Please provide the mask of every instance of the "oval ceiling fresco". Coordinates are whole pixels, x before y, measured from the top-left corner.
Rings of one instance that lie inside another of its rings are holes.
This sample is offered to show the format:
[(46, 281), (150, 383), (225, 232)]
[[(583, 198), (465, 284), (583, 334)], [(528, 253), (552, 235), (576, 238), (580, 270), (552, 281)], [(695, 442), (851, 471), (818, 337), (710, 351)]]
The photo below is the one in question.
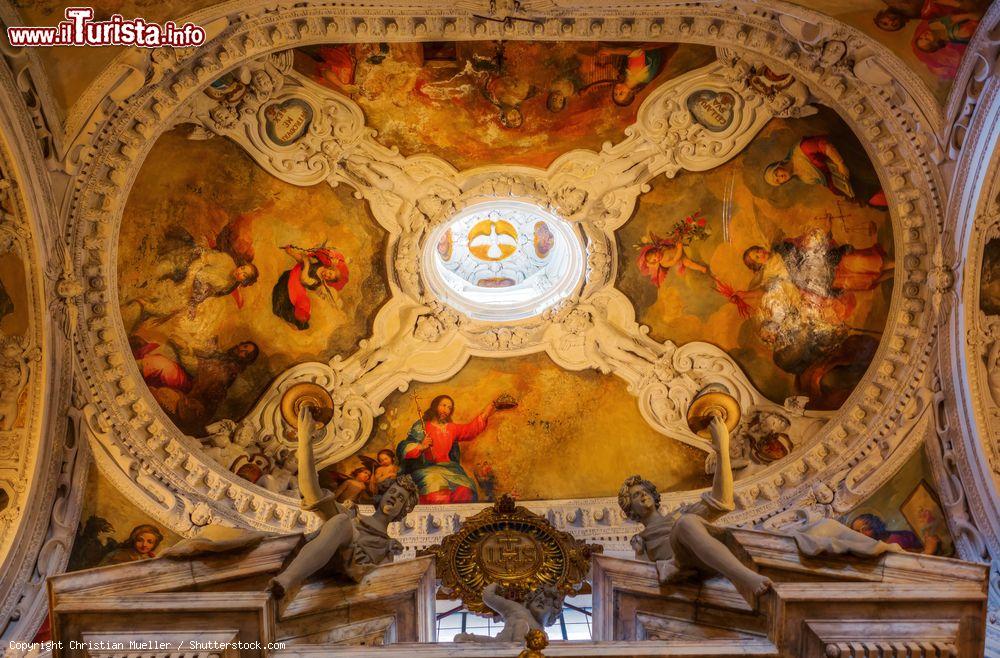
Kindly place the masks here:
[(652, 338), (677, 342), (706, 341), (723, 348), (737, 361), (758, 389), (776, 403), (790, 396), (808, 396), (808, 409), (838, 409), (863, 376), (877, 348), (890, 304), (894, 263), (891, 223), (881, 185), (865, 152), (848, 127), (830, 110), (821, 109), (817, 115), (802, 119), (773, 119), (737, 158), (705, 173), (681, 172), (675, 179), (657, 178), (649, 192), (640, 196), (635, 215), (619, 231), (619, 286), (635, 305), (639, 322), (649, 326)]
[[(141, 169), (124, 212), (118, 250), (118, 286), (121, 315), (136, 365), (155, 400), (182, 432), (203, 438), (207, 455), (241, 476), (279, 494), (294, 490), (295, 457), (285, 446), (266, 456), (251, 423), (218, 422), (241, 420), (277, 376), (297, 364), (350, 356), (371, 333), (372, 320), (390, 296), (385, 264), (389, 239), (351, 188), (321, 184), (303, 188), (283, 182), (262, 168), (236, 143), (182, 127), (161, 136)], [(846, 124), (829, 109), (802, 119), (772, 119), (737, 156), (712, 170), (657, 177), (640, 193), (633, 216), (617, 231), (618, 287), (656, 342), (706, 342), (725, 350), (762, 394), (778, 404), (800, 395), (809, 410), (837, 410), (853, 391), (871, 363), (886, 321), (894, 272), (893, 238), (886, 199), (872, 164)], [(707, 486), (705, 453), (661, 434), (647, 423), (624, 379), (598, 372), (563, 370), (542, 353), (513, 358), (473, 358), (446, 382), (414, 385), (373, 403), (384, 408), (361, 450), (324, 470), (327, 485), (345, 500), (364, 500), (376, 482), (401, 469), (415, 475), (425, 504), (489, 501), (506, 491), (526, 500), (612, 497), (625, 477), (639, 472), (666, 492)], [(512, 162), (543, 166), (562, 153), (623, 137), (652, 88), (712, 58), (713, 50), (670, 45), (478, 43), (325, 46), (295, 51), (297, 72), (355, 99), (381, 140), (405, 154), (433, 153), (461, 167)], [(566, 281), (576, 287), (584, 263), (578, 235), (559, 233), (559, 218), (518, 217), (495, 209), (442, 226), (425, 241), (423, 266), (434, 265), (480, 301), (533, 286), (535, 274), (577, 248), (578, 267)], [(706, 88), (692, 92), (685, 105), (697, 124), (710, 131), (725, 132), (733, 118), (733, 94)], [(438, 429), (447, 426), (442, 454), (429, 454), (420, 434)], [(478, 412), (505, 393), (518, 403), (487, 418)], [(532, 88), (517, 103), (498, 94), (523, 82)], [(788, 76), (766, 69), (769, 84), (788, 87)], [(206, 95), (229, 93), (225, 76)], [(308, 119), (282, 148), (290, 147), (311, 125)], [(790, 445), (763, 460), (762, 465), (787, 455)]]
[(557, 156), (577, 148), (599, 150), (604, 141), (619, 141), (632, 123), (643, 100), (662, 82), (715, 60), (714, 49), (702, 46), (667, 44), (572, 42), (476, 42), (393, 43), (324, 45), (296, 50), (295, 68), (315, 82), (350, 97), (363, 109), (368, 125), (376, 129), (381, 143), (398, 148), (403, 154), (432, 153), (461, 169), (488, 164), (521, 164), (546, 168)]
[[(575, 373), (558, 367), (543, 353), (507, 359), (472, 358), (457, 375), (441, 383), (412, 385), (408, 391), (392, 393), (382, 404), (385, 410), (367, 443), (357, 454), (322, 471), (325, 484), (343, 500), (370, 501), (370, 493), (380, 480), (401, 471), (411, 474), (419, 485), (423, 503), (489, 502), (508, 492), (521, 499), (563, 499), (614, 496), (625, 478), (638, 472), (655, 482), (663, 492), (694, 489), (709, 485), (704, 453), (652, 430), (641, 415), (635, 398), (621, 379), (589, 370)], [(420, 446), (424, 436), (441, 431), (448, 435), (444, 442), (435, 437), (433, 449)], [(516, 405), (484, 415), (487, 404), (503, 396), (499, 406)]]
[(240, 147), (227, 140), (192, 141), (179, 129), (164, 135), (154, 146), (137, 178), (123, 215), (118, 254), (118, 280), (121, 314), (136, 364), (158, 403), (184, 433), (203, 436), (207, 424), (222, 418), (237, 418), (246, 413), (271, 380), (289, 366), (306, 361), (323, 361), (355, 350), (358, 340), (368, 335), (373, 316), (389, 295), (384, 263), (386, 235), (370, 216), (365, 202), (354, 198), (348, 188), (322, 185), (305, 188), (286, 184), (260, 169)]

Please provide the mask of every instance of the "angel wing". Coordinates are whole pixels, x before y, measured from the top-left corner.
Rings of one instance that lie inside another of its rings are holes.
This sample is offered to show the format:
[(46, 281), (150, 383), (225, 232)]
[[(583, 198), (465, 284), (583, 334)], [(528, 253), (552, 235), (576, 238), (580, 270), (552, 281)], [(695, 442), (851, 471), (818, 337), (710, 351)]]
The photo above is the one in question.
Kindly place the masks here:
[(377, 459), (364, 455), (360, 455), (359, 458), (363, 466), (369, 469), (373, 474), (378, 465)]
[(353, 479), (351, 476), (332, 469), (333, 468), (328, 468), (321, 471), (321, 475), (323, 480), (322, 484), (329, 489), (332, 484), (334, 488), (345, 481)]
[(228, 253), (238, 265), (251, 263), (254, 258), (253, 235), (252, 230), (254, 221), (270, 210), (274, 204), (273, 197), (261, 206), (250, 211), (233, 216), (217, 234), (211, 242), (214, 249)]
[[(58, 321), (60, 329), (66, 337), (72, 339), (75, 334), (78, 322), (78, 310), (75, 303), (75, 298), (83, 292), (83, 287), (75, 274), (72, 256), (66, 243), (62, 239), (57, 239), (56, 246), (58, 261), (49, 265), (45, 272), (46, 276), (54, 285), (55, 294), (49, 304), (49, 309), (53, 316)], [(0, 318), (14, 311), (14, 303), (0, 281)]]

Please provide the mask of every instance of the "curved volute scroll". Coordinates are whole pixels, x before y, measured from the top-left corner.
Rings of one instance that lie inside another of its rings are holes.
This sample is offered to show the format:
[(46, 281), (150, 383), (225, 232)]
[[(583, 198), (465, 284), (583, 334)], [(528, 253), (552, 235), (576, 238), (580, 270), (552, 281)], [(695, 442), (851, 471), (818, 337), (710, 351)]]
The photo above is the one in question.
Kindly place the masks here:
[[(404, 156), (379, 144), (357, 104), (341, 94), (321, 86), (290, 69), (291, 50), (250, 62), (216, 80), (175, 118), (175, 123), (192, 123), (208, 133), (225, 136), (239, 143), (268, 171), (289, 183), (308, 186), (322, 181), (349, 184), (370, 202), (377, 219), (389, 230), (412, 234), (421, 228), (420, 219), (433, 223), (454, 210), (455, 197), (467, 194), (477, 175), (459, 177), (450, 165), (433, 156)], [(774, 73), (771, 68), (730, 51), (722, 51), (723, 60), (663, 83), (642, 105), (636, 124), (626, 130), (626, 139), (597, 153), (576, 150), (557, 159), (544, 174), (532, 173), (556, 207), (571, 221), (592, 216), (609, 229), (626, 220), (641, 186), (662, 172), (672, 177), (681, 170), (700, 171), (719, 166), (740, 152), (773, 116), (807, 116), (815, 112), (807, 87), (790, 73)]]
[[(720, 49), (718, 63), (679, 77), (670, 84), (659, 87), (640, 108), (636, 125), (626, 131), (658, 147), (661, 157), (653, 159), (650, 169), (652, 177), (662, 172), (671, 178), (681, 170), (701, 171), (717, 167), (743, 150), (772, 117), (803, 117), (815, 114), (816, 108), (810, 104), (812, 96), (805, 84), (778, 66), (776, 72), (763, 63), (726, 49)], [(641, 148), (626, 142), (615, 147), (621, 150)]]
[(271, 387), (272, 392), (254, 407), (240, 424), (249, 423), (260, 442), (267, 443), (273, 442), (285, 448), (293, 448), (296, 444), (294, 418), (288, 412), (289, 396), (295, 394), (297, 389), (310, 385), (326, 393), (329, 401), (329, 417), (323, 418), (320, 426), (324, 435), (316, 444), (315, 455), (317, 462), (321, 464), (331, 463), (348, 455), (371, 434), (377, 407), (373, 406), (354, 382), (346, 379), (342, 373), (326, 364), (306, 363), (292, 368), (281, 375)]
[(292, 75), (292, 51), (283, 51), (248, 63), (214, 81), (200, 96), (196, 96), (177, 118), (176, 123), (199, 125), (206, 138), (217, 135), (229, 138), (240, 144), (265, 169), (280, 179), (296, 185), (309, 186), (329, 179), (337, 165), (321, 156), (326, 152), (336, 152), (357, 146), (368, 133), (360, 107), (335, 93), (318, 93), (315, 87)]

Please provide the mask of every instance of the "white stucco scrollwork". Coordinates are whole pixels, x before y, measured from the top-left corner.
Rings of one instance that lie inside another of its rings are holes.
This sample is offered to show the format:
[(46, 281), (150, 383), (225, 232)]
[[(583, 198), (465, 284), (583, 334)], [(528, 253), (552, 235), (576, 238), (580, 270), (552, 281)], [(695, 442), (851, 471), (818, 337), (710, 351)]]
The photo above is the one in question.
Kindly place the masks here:
[[(821, 507), (830, 514), (885, 479), (919, 444), (911, 409), (928, 386), (936, 307), (928, 286), (941, 222), (941, 181), (918, 134), (929, 126), (937, 131), (941, 118), (928, 107), (926, 90), (898, 60), (862, 34), (806, 9), (775, 2), (610, 4), (587, 1), (564, 7), (536, 7), (540, 22), (529, 25), (482, 22), (472, 15), (486, 10), (486, 2), (457, 8), (426, 2), (357, 5), (244, 3), (237, 14), (209, 8), (195, 16), (212, 28), (213, 40), (196, 52), (155, 55), (131, 68), (145, 72), (139, 85), (109, 74), (104, 91), (118, 94), (114, 109), (71, 120), (74, 130), (60, 165), (69, 181), (63, 216), (72, 271), (55, 279), (78, 280), (85, 290), (63, 296), (76, 315), (75, 350), (94, 426), (95, 461), (146, 511), (181, 532), (190, 532), (194, 517), (288, 532), (314, 524), (291, 495), (250, 485), (207, 456), (196, 438), (182, 436), (157, 408), (130, 360), (114, 297), (117, 228), (131, 182), (159, 133), (181, 122), (196, 122), (208, 133), (235, 140), (273, 174), (296, 184), (347, 184), (364, 199), (389, 237), (390, 300), (376, 316), (372, 335), (351, 355), (290, 371), (268, 391), (247, 420), (256, 431), (284, 441), (275, 405), (282, 385), (311, 379), (325, 384), (340, 402), (340, 414), (321, 448), (328, 463), (361, 446), (385, 396), (416, 381), (441, 381), (455, 374), (471, 356), (501, 357), (545, 351), (566, 368), (611, 371), (628, 382), (647, 420), (661, 431), (684, 440), (677, 412), (708, 377), (725, 378), (750, 419), (762, 411), (786, 414), (797, 427), (795, 451), (783, 461), (742, 469), (733, 522), (753, 524), (798, 506)], [(644, 188), (654, 176), (717, 166), (736, 153), (771, 116), (800, 116), (819, 103), (837, 110), (868, 150), (890, 201), (898, 266), (889, 323), (871, 371), (841, 410), (823, 419), (794, 414), (794, 401), (785, 406), (764, 402), (727, 355), (703, 343), (673, 346), (652, 341), (614, 285), (618, 257), (614, 231), (630, 217)], [(318, 43), (383, 40), (502, 39), (593, 40), (599, 24), (601, 38), (702, 43), (726, 49), (724, 61), (682, 78), (687, 90), (734, 94), (732, 133), (711, 134), (678, 102), (660, 90), (662, 105), (644, 107), (643, 119), (617, 144), (564, 154), (544, 170), (525, 167), (487, 167), (459, 172), (438, 157), (402, 155), (377, 143), (350, 101), (287, 72), (280, 80), (253, 74), (276, 64), (289, 48)], [(551, 210), (577, 230), (586, 255), (585, 279), (564, 302), (537, 316), (512, 323), (479, 322), (437, 300), (425, 284), (421, 262), (431, 232), (463, 208), (487, 198), (521, 200)], [(540, 502), (532, 506), (578, 536), (624, 546), (630, 532), (612, 499)], [(418, 508), (412, 524), (395, 530), (409, 548), (427, 545), (477, 506)], [(277, 145), (267, 131), (268, 109), (299, 99), (313, 112), (308, 130), (293, 144)], [(256, 106), (223, 110), (204, 90), (228, 73), (247, 86)], [(784, 89), (755, 86), (751, 76), (765, 66), (792, 79)], [(778, 21), (783, 15), (819, 28), (819, 40), (793, 34)], [(698, 495), (685, 491), (663, 497), (668, 508)], [(886, 89), (875, 66), (891, 74), (895, 81)]]
[[(0, 184), (0, 256), (16, 264), (24, 282), (8, 281), (22, 326), (0, 332), (0, 486), (7, 500), (0, 514), (0, 641), (30, 638), (45, 615), (47, 600), (43, 579), (64, 569), (75, 532), (86, 460), (77, 460), (78, 446), (64, 410), (70, 407), (74, 364), (67, 339), (74, 323), (64, 306), (49, 310), (49, 300), (75, 300), (82, 290), (70, 284), (73, 275), (63, 273), (74, 269), (66, 249), (60, 247), (58, 213), (48, 174), (61, 138), (56, 131), (57, 115), (47, 101), (49, 95), (35, 54), (5, 46), (0, 49)], [(0, 23), (9, 24), (9, 9), (0, 8)]]
[(938, 426), (929, 450), (958, 553), (966, 559), (992, 562), (987, 633), (987, 654), (1000, 651), (1000, 446), (1000, 400), (998, 394), (998, 319), (993, 301), (995, 286), (995, 242), (1000, 236), (1000, 86), (995, 65), (998, 48), (996, 31), (1000, 15), (1000, 6), (993, 6), (984, 18), (958, 79), (969, 86), (955, 90), (949, 109), (956, 122), (948, 134), (949, 163), (954, 175), (942, 246), (942, 266), (953, 277), (953, 291), (942, 299), (940, 313)]
[(318, 384), (331, 393), (334, 405), (334, 416), (323, 429), (327, 436), (317, 443), (316, 460), (322, 463), (330, 463), (351, 454), (371, 433), (377, 407), (372, 405), (357, 382), (345, 377), (345, 370), (338, 367), (340, 362), (335, 362), (332, 367), (326, 364), (308, 363), (295, 366), (282, 374), (272, 386), (273, 395), (265, 396), (249, 413), (243, 422), (252, 422), (259, 433), (266, 437), (271, 436), (290, 447), (295, 445), (295, 438), (288, 434), (288, 425), (282, 420), (280, 405), (283, 394), (293, 384), (307, 382)]

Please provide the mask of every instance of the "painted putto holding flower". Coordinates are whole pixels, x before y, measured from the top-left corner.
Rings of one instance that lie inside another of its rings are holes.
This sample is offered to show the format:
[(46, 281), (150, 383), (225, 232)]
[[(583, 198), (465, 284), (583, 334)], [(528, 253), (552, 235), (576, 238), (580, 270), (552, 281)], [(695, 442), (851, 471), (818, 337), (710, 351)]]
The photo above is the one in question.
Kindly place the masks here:
[(689, 269), (702, 273), (708, 273), (708, 267), (691, 259), (685, 249), (695, 242), (709, 238), (710, 232), (706, 219), (698, 211), (674, 224), (669, 234), (661, 236), (651, 232), (647, 233), (636, 247), (640, 251), (637, 261), (640, 272), (658, 286), (662, 284), (670, 270), (674, 267), (677, 275), (683, 275)]

